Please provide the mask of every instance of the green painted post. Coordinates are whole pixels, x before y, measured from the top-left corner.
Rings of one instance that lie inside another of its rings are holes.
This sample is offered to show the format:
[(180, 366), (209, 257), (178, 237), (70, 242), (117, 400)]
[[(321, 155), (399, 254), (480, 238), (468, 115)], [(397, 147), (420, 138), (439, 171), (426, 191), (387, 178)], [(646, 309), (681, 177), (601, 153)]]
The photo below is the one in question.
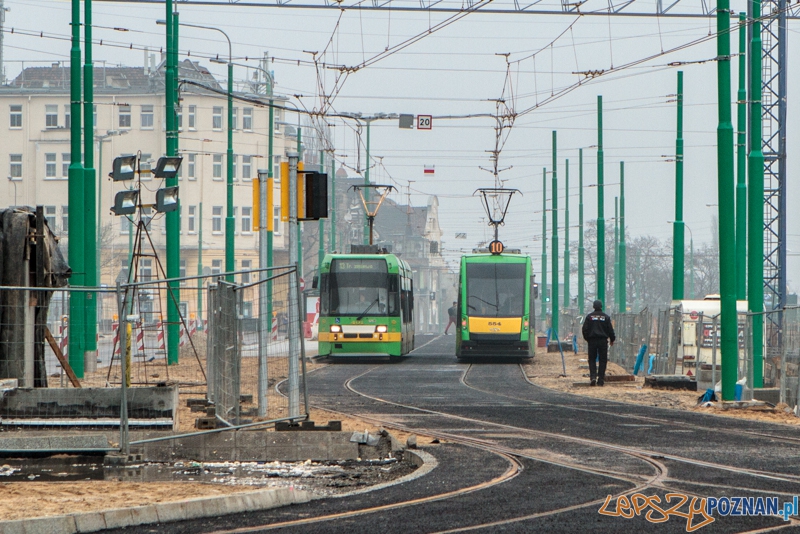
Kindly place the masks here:
[[(84, 258), (85, 286), (90, 287), (98, 287), (96, 237), (97, 233), (96, 208), (97, 198), (96, 170), (94, 166), (93, 81), (92, 43), (92, 0), (84, 0), (84, 36), (85, 56), (83, 80), (84, 94), (83, 110), (84, 114), (84, 222)], [(84, 350), (87, 358), (97, 358), (97, 293), (85, 293), (86, 314)]]
[[(364, 177), (364, 184), (369, 185), (370, 181), (369, 177), (370, 165), (370, 132), (371, 120), (367, 119), (366, 146), (366, 167)], [(365, 245), (369, 244), (369, 227), (367, 214), (364, 218), (363, 243)], [(364, 191), (364, 197), (367, 202), (367, 206), (369, 206), (370, 196), (370, 191), (368, 187)]]
[[(268, 199), (273, 202), (267, 202), (264, 207), (267, 211), (267, 267), (273, 267), (274, 231), (274, 165), (274, 100), (270, 97), (269, 104), (268, 147), (268, 176), (267, 191)], [(270, 331), (273, 312), (272, 280), (267, 283), (267, 303), (266, 310), (267, 316), (270, 320)], [(273, 97), (273, 83), (271, 79), (270, 83), (269, 96)]]
[(564, 257), (564, 263), (563, 267), (564, 273), (564, 310), (568, 309), (570, 306), (570, 301), (571, 297), (570, 292), (570, 262), (569, 239), (569, 160), (566, 158), (565, 165), (565, 234)]
[(677, 71), (677, 121), (675, 183), (675, 220), (673, 224), (673, 261), (672, 300), (684, 300), (684, 284), (685, 274), (684, 270), (685, 260), (685, 224), (683, 220), (683, 152), (684, 148), (683, 131), (683, 71)]
[(336, 252), (336, 196), (336, 177), (335, 160), (332, 152), (331, 163), (331, 172), (330, 170), (331, 181), (330, 216), (331, 220), (330, 229), (330, 248), (331, 252)]
[[(198, 277), (203, 275), (203, 257), (202, 248), (203, 244), (202, 237), (203, 215), (203, 204), (201, 200), (199, 204), (198, 225), (198, 256), (197, 273)], [(203, 279), (199, 278), (197, 281), (197, 290), (198, 294), (197, 301), (197, 318), (199, 322), (198, 330), (204, 330), (203, 313)]]
[(585, 274), (584, 261), (585, 257), (584, 242), (583, 200), (583, 148), (579, 149), (579, 233), (578, 256), (578, 303), (579, 313), (582, 317), (585, 311), (584, 306), (585, 296), (584, 292), (585, 284)]
[[(298, 234), (297, 245), (297, 267), (300, 278), (303, 278), (303, 247), (302, 243), (303, 241), (303, 224), (299, 219), (297, 225)], [(302, 146), (302, 137), (301, 128), (297, 127), (297, 151), (299, 159), (298, 161), (302, 163), (304, 155), (301, 148)], [(298, 173), (298, 182), (301, 176)], [(298, 207), (298, 214), (299, 212), (299, 205)]]
[(542, 307), (541, 314), (544, 328), (546, 331), (547, 313), (547, 305), (548, 285), (547, 274), (548, 270), (547, 257), (547, 213), (546, 190), (546, 168), (544, 168), (542, 178), (543, 187), (542, 192), (543, 209), (542, 210), (542, 265), (541, 269), (542, 273), (542, 295), (541, 299), (542, 303)]
[[(177, 15), (173, 10), (173, 0), (166, 0), (167, 62), (165, 77), (166, 148), (168, 157), (174, 157), (178, 155), (177, 144), (177, 115), (176, 111), (177, 99), (177, 41), (176, 36), (178, 25)], [(172, 282), (168, 285), (173, 295), (167, 298), (167, 361), (169, 365), (176, 365), (179, 360), (180, 315), (178, 304), (180, 302), (179, 283)], [(166, 214), (166, 262), (167, 278), (176, 278), (180, 276), (180, 210)], [(178, 185), (177, 178), (166, 179), (166, 186), (173, 187)]]
[[(227, 90), (228, 105), (227, 116), (227, 203), (225, 237), (226, 239), (226, 249), (225, 266), (226, 272), (231, 273), (235, 270), (235, 241), (234, 243), (235, 224), (233, 194), (233, 160), (234, 156), (233, 151), (233, 64), (229, 59), (227, 73), (228, 77)], [(234, 276), (230, 274), (226, 276), (226, 280), (231, 283), (234, 281)]]
[(554, 334), (558, 337), (559, 331), (559, 298), (558, 275), (558, 223), (557, 164), (557, 131), (552, 131), (552, 196), (551, 200), (552, 220), (552, 265), (551, 269), (552, 275), (552, 285), (551, 312), (552, 316), (551, 323)]
[(729, 0), (717, 0), (717, 32), (718, 122), (717, 135), (718, 184), (719, 250), (721, 310), (720, 323), (721, 332), (722, 394), (723, 400), (733, 400), (738, 371), (738, 348), (736, 294), (736, 272), (730, 267), (735, 265), (734, 176), (733, 162), (734, 158), (733, 148), (734, 140), (731, 116), (730, 27), (730, 17)]
[[(325, 253), (325, 230), (324, 219), (319, 219), (318, 242), (319, 240), (318, 259), (318, 267), (317, 272), (318, 276), (321, 272), (321, 269)], [(324, 171), (324, 151), (320, 150), (320, 172), (323, 173)]]
[(624, 167), (624, 162), (620, 161), (620, 205), (619, 238), (619, 308), (621, 313), (627, 313), (627, 253), (625, 233), (625, 190)]
[(737, 106), (737, 172), (736, 195), (736, 258), (737, 300), (745, 300), (747, 296), (747, 196), (746, 176), (747, 166), (746, 141), (747, 112), (746, 73), (746, 13), (739, 13), (739, 56)]
[[(70, 149), (71, 153), (68, 174), (68, 197), (69, 211), (68, 215), (70, 232), (68, 244), (68, 259), (72, 272), (69, 284), (74, 287), (86, 286), (85, 239), (85, 176), (81, 156), (81, 95), (80, 0), (72, 0), (72, 34), (70, 56), (70, 114), (71, 118)], [(78, 378), (84, 378), (84, 358), (85, 342), (86, 300), (83, 292), (70, 293), (69, 310), (69, 349), (68, 356), (70, 365)]]
[(619, 271), (619, 233), (618, 220), (619, 216), (618, 211), (618, 196), (614, 196), (614, 229), (613, 250), (614, 254), (613, 273), (613, 309), (618, 313), (619, 291), (618, 293), (619, 287), (618, 279)]
[(604, 164), (602, 112), (602, 95), (598, 95), (597, 99), (598, 119), (597, 179), (597, 199), (598, 203), (597, 214), (597, 268), (596, 291), (596, 298), (605, 304), (605, 230), (604, 207)]
[(763, 218), (764, 186), (764, 162), (762, 132), (762, 75), (761, 4), (760, 0), (752, 0), (752, 37), (750, 45), (751, 79), (749, 99), (750, 103), (750, 151), (748, 159), (748, 256), (748, 311), (758, 314), (752, 316), (752, 335), (753, 359), (752, 363), (754, 382), (753, 387), (763, 387), (763, 334), (764, 288), (763, 256), (764, 246), (763, 240), (764, 222)]

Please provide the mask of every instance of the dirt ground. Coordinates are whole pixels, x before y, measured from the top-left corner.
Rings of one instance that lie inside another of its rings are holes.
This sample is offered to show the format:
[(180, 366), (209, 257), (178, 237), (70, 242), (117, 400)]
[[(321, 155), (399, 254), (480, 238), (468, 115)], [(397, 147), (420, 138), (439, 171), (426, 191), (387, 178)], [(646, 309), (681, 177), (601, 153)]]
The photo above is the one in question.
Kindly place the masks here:
[[(541, 347), (532, 361), (524, 366), (526, 374), (534, 384), (560, 391), (581, 395), (648, 406), (711, 413), (724, 416), (794, 425), (800, 424), (800, 419), (790, 412), (785, 411), (785, 405), (764, 410), (748, 409), (723, 409), (719, 403), (709, 407), (698, 407), (698, 399), (702, 392), (678, 390), (656, 389), (644, 386), (644, 377), (637, 377), (631, 382), (606, 382), (604, 387), (588, 387), (589, 377), (587, 353), (579, 353), (565, 352), (566, 377), (563, 376), (563, 367), (560, 353), (548, 353)], [(631, 374), (618, 365), (609, 362), (606, 376)]]
[[(0, 482), (0, 489), (5, 505), (0, 512), (0, 521), (20, 518), (109, 509), (254, 490), (254, 486), (244, 483), (213, 484), (196, 482), (167, 482), (72, 481), (68, 482)], [(698, 392), (645, 388), (643, 378), (638, 377), (632, 382), (606, 382), (605, 387), (588, 387), (588, 366), (586, 353), (564, 353), (567, 377), (563, 376), (561, 355), (539, 349), (534, 359), (523, 368), (533, 384), (560, 391), (623, 402), (681, 410), (703, 411), (725, 416), (797, 425), (800, 419), (779, 409), (772, 412), (745, 410), (723, 410), (717, 407), (697, 407)], [(394, 466), (333, 466), (304, 477), (278, 477), (263, 486), (289, 485), (319, 492), (340, 492), (381, 482), (405, 474), (408, 470), (398, 464)], [(187, 383), (201, 380), (200, 366), (192, 353), (181, 353), (181, 365), (169, 367), (169, 377), (164, 376), (167, 370), (140, 362), (134, 365), (133, 376), (153, 382), (163, 379)], [(319, 424), (334, 420), (341, 420), (343, 430), (378, 432), (380, 427), (367, 421), (314, 407), (310, 412), (311, 419)], [(181, 393), (180, 431), (193, 430), (195, 418), (203, 414), (189, 411), (185, 399), (202, 397), (202, 390), (192, 391)], [(246, 378), (241, 393), (248, 393), (255, 388), (255, 359), (244, 359), (242, 376)], [(286, 376), (286, 366), (278, 359), (270, 371), (270, 394), (274, 395), (274, 383)], [(108, 368), (102, 368), (84, 381), (88, 385), (105, 385), (109, 377)], [(620, 367), (610, 362), (607, 376), (628, 374)], [(404, 443), (408, 434), (392, 431), (393, 435)], [(419, 444), (429, 444), (431, 439), (418, 435)], [(310, 361), (307, 365), (308, 371), (323, 365)], [(274, 404), (279, 413), (283, 405), (276, 396)], [(204, 368), (205, 353), (199, 356)], [(109, 382), (114, 382), (114, 368)], [(0, 466), (1, 477), (6, 466)]]

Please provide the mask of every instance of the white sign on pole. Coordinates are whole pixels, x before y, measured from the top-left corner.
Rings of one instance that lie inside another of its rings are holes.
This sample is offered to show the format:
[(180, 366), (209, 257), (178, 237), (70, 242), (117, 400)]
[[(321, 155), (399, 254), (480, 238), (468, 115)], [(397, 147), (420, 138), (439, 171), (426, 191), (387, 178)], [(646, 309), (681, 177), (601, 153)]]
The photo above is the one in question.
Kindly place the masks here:
[(417, 115), (417, 129), (422, 130), (432, 130), (432, 115)]

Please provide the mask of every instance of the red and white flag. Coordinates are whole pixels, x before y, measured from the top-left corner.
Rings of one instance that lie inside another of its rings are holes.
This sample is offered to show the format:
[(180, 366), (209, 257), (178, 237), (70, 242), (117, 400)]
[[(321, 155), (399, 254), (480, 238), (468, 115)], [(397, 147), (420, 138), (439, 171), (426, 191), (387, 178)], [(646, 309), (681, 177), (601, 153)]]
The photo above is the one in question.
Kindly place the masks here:
[(434, 175), (435, 171), (435, 166), (431, 165), (425, 165), (424, 167), (423, 174), (428, 175)]

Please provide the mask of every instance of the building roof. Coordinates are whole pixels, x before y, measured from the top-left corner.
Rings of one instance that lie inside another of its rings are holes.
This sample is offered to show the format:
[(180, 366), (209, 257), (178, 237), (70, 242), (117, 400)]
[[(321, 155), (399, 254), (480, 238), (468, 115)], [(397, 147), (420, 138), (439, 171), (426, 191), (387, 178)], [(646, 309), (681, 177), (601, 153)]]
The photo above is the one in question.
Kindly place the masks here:
[[(152, 70), (146, 67), (94, 66), (93, 73), (95, 93), (131, 93), (164, 92), (165, 63), (163, 62)], [(70, 88), (70, 69), (58, 63), (45, 67), (27, 67), (6, 86), (1, 89), (10, 92), (22, 90), (34, 92), (68, 92)], [(208, 69), (196, 62), (186, 59), (179, 63), (179, 79), (196, 81), (216, 90), (224, 90)], [(186, 86), (181, 90), (197, 90), (195, 86)]]

